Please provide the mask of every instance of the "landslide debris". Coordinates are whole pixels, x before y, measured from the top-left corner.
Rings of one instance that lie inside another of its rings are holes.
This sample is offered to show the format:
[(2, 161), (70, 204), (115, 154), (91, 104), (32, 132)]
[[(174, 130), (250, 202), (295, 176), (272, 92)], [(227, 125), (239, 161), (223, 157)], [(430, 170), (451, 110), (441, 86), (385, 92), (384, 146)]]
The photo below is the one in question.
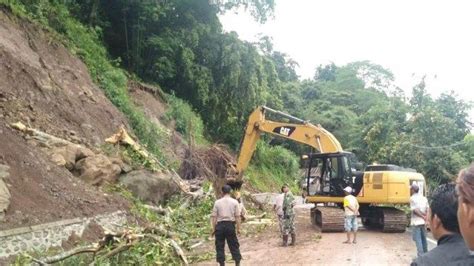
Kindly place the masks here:
[[(24, 226), (71, 218), (87, 216), (128, 209), (128, 203), (117, 195), (111, 195), (91, 186), (76, 177), (69, 169), (76, 166), (83, 156), (92, 154), (84, 149), (80, 152), (67, 146), (45, 149), (44, 145), (26, 134), (21, 133), (9, 126), (20, 121), (29, 127), (75, 144), (79, 144), (96, 154), (106, 137), (110, 136), (122, 125), (128, 126), (123, 116), (111, 103), (92, 81), (84, 64), (40, 27), (13, 17), (10, 13), (0, 10), (0, 164), (9, 165), (9, 178), (2, 179), (11, 194), (10, 203), (5, 213), (4, 221), (0, 223), (0, 229)], [(53, 153), (56, 161), (50, 160)]]
[(183, 179), (190, 180), (194, 180), (195, 183), (200, 183), (207, 179), (213, 182), (216, 194), (220, 195), (220, 188), (227, 183), (236, 184), (240, 189), (240, 184), (235, 182), (235, 167), (236, 163), (234, 157), (225, 145), (213, 145), (209, 147), (201, 147), (195, 148), (191, 144), (187, 150), (186, 150), (184, 158), (178, 172)]

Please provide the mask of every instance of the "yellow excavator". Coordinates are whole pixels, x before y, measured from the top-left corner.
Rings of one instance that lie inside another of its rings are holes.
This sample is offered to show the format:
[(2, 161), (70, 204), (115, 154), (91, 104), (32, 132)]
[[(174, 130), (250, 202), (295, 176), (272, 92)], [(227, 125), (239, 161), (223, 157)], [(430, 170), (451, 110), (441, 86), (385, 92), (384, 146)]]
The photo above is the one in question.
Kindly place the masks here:
[[(235, 173), (240, 180), (251, 159), (262, 133), (267, 133), (295, 141), (312, 147), (314, 152), (303, 156), (307, 170), (305, 195), (307, 203), (314, 203), (315, 207), (311, 211), (311, 221), (321, 228), (323, 232), (336, 232), (343, 231), (343, 220), (344, 212), (342, 206), (344, 194), (343, 188), (351, 185), (360, 205), (360, 214), (362, 222), (366, 227), (380, 229), (384, 232), (404, 232), (407, 225), (407, 217), (403, 211), (393, 207), (397, 205), (404, 205), (409, 204), (410, 194), (410, 185), (415, 183), (420, 187), (421, 193), (424, 193), (425, 181), (423, 175), (413, 170), (393, 165), (369, 165), (364, 172), (358, 172), (352, 169), (350, 160), (352, 153), (343, 151), (340, 143), (334, 136), (320, 125), (315, 125), (285, 113), (262, 106), (255, 109), (250, 115), (241, 144), (237, 164), (234, 169)], [(268, 113), (284, 118), (287, 122), (279, 122), (266, 119)]]

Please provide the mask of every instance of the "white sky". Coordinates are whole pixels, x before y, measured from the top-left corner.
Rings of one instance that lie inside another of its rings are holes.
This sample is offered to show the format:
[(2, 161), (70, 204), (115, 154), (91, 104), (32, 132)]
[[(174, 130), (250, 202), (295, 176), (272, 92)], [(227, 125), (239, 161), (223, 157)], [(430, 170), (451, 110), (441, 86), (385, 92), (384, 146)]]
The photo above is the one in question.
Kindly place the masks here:
[[(474, 1), (394, 0), (390, 1), (378, 0), (276, 0), (275, 16), (263, 25), (257, 24), (249, 14), (241, 10), (237, 13), (231, 12), (219, 17), (226, 31), (236, 31), (243, 40), (256, 41), (259, 33), (269, 36), (273, 39), (274, 50), (284, 52), (299, 63), (298, 75), (302, 78), (311, 78), (317, 65), (333, 62), (338, 65), (361, 60), (369, 60), (391, 70), (395, 76), (395, 83), (409, 94), (413, 85), (417, 84), (422, 76), (426, 75), (427, 88), (430, 94), (436, 97), (443, 91), (453, 90), (466, 101), (474, 101)], [(471, 110), (471, 118), (474, 118), (474, 110)]]

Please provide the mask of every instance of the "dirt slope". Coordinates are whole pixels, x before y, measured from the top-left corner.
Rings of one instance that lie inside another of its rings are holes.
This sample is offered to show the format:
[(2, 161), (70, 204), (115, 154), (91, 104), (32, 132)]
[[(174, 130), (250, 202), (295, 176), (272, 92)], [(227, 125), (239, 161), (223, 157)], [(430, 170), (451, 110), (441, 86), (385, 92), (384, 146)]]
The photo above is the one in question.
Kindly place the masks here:
[(125, 208), (126, 204), (117, 196), (106, 196), (100, 190), (88, 186), (75, 177), (65, 168), (54, 165), (43, 151), (24, 138), (17, 132), (8, 127), (9, 123), (20, 121), (29, 126), (62, 138), (91, 147), (103, 144), (105, 138), (113, 134), (121, 124), (126, 124), (124, 117), (110, 102), (98, 87), (94, 85), (84, 64), (77, 58), (71, 55), (66, 48), (59, 44), (47, 33), (35, 26), (17, 19), (0, 9), (0, 162), (10, 166), (10, 177), (7, 181), (13, 199), (6, 215), (6, 222), (0, 223), (0, 229), (34, 224), (67, 218), (87, 216)]
[(170, 142), (164, 142), (163, 152), (173, 161), (182, 161), (185, 154), (186, 144), (181, 135), (174, 130), (174, 125), (173, 121), (168, 125), (163, 125), (162, 120), (166, 113), (167, 105), (160, 91), (160, 89), (147, 84), (131, 81), (129, 84), (129, 93), (135, 104), (141, 108), (148, 119), (157, 125), (164, 129), (168, 128), (167, 132)]

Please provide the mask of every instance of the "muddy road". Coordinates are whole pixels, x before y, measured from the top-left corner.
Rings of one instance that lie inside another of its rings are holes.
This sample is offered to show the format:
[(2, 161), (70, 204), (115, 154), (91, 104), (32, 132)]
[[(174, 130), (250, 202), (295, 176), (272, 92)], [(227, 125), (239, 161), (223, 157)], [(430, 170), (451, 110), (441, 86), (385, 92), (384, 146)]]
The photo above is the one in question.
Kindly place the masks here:
[[(311, 225), (309, 217), (309, 209), (307, 205), (298, 205), (297, 210), (297, 242), (296, 246), (282, 247), (277, 226), (273, 225), (260, 234), (252, 237), (241, 237), (241, 250), (243, 258), (241, 265), (409, 265), (416, 254), (416, 248), (409, 232), (392, 234), (370, 231), (360, 226), (357, 244), (343, 244), (345, 233), (321, 233), (318, 228)], [(216, 265), (215, 261), (208, 261), (197, 265)], [(226, 255), (229, 265), (233, 265), (228, 249)], [(429, 250), (435, 247), (434, 240), (429, 239)]]

